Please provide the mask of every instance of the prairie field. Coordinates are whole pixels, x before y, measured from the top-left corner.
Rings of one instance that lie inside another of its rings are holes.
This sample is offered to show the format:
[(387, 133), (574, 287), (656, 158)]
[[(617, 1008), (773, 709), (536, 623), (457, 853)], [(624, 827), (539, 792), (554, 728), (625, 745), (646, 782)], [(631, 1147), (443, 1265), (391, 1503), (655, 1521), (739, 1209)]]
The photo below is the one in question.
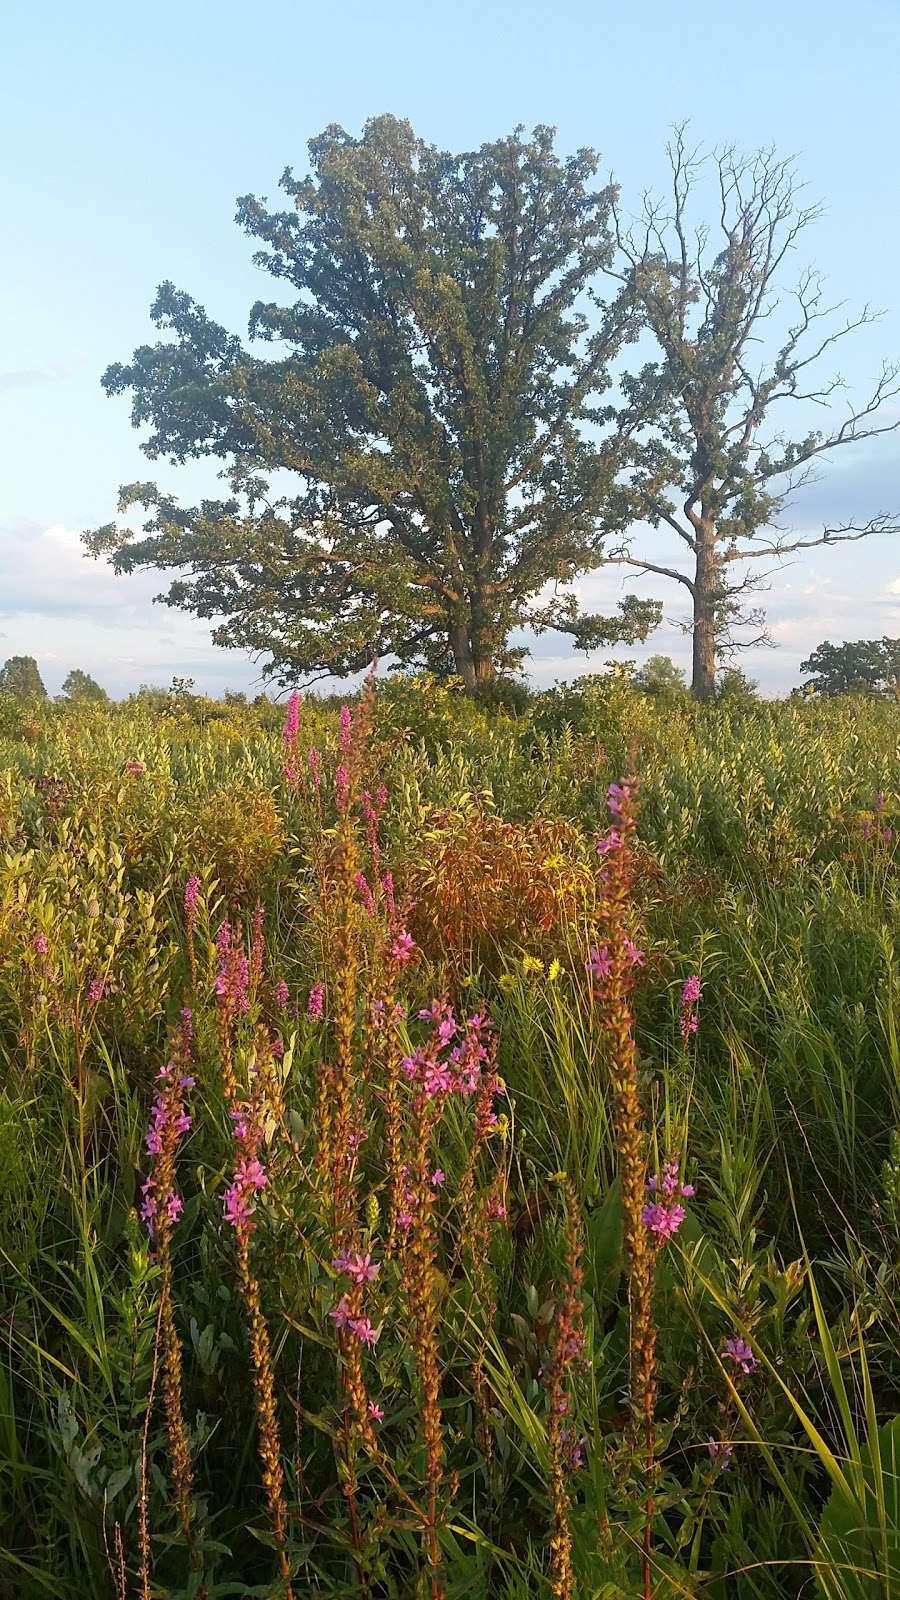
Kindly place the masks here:
[(350, 699), (226, 705), (175, 691), (108, 706), (6, 705), (0, 712), (0, 1579), (2, 1600), (287, 1596), (523, 1600), (527, 1597), (887, 1600), (900, 1594), (900, 925), (900, 705), (862, 697), (710, 705), (654, 701), (613, 676), (486, 707), (429, 678), (394, 681)]

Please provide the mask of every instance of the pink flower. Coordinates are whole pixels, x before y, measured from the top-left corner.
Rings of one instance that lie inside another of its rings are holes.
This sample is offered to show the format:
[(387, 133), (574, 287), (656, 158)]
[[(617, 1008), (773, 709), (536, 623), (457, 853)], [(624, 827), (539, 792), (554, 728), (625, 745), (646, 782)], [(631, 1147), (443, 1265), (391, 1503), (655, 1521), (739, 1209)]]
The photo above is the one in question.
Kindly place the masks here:
[(324, 1010), (325, 988), (324, 983), (318, 981), (310, 990), (307, 1003), (307, 1017), (313, 1020), (321, 1019)]
[(289, 1002), (289, 991), (287, 983), (284, 979), (280, 979), (276, 985), (275, 990), (275, 999), (276, 1003), (280, 1009), (286, 1009)]
[(87, 996), (89, 1004), (97, 1004), (103, 998), (105, 990), (105, 985), (104, 980), (100, 977), (95, 977), (90, 983)]
[(407, 930), (403, 929), (397, 933), (391, 948), (391, 958), (399, 964), (406, 964), (411, 960), (415, 948), (415, 942)]
[(321, 758), (316, 747), (310, 747), (308, 754), (308, 761), (313, 787), (317, 792), (321, 784)]
[(342, 1329), (350, 1325), (352, 1318), (352, 1309), (350, 1300), (347, 1295), (343, 1295), (337, 1305), (329, 1312), (329, 1316), (333, 1319), (337, 1327)]
[(637, 948), (631, 940), (626, 936), (623, 941), (623, 946), (626, 954), (629, 958), (633, 966), (645, 965), (645, 952)]
[(380, 1265), (373, 1261), (370, 1253), (361, 1254), (357, 1252), (351, 1255), (343, 1254), (334, 1260), (332, 1264), (335, 1270), (347, 1274), (359, 1286), (372, 1281), (376, 1278), (380, 1270)]
[(438, 1167), (431, 1175), (430, 1181), (432, 1186), (436, 1188), (442, 1186), (445, 1181), (445, 1174), (443, 1170)]
[(359, 1316), (349, 1320), (350, 1330), (361, 1343), (374, 1347), (380, 1336), (380, 1330), (374, 1328), (368, 1316)]
[(49, 952), (49, 944), (46, 936), (42, 933), (38, 933), (35, 937), (33, 942), (35, 951), (42, 956), (46, 956)]
[(195, 873), (190, 876), (186, 883), (184, 893), (184, 908), (190, 918), (195, 913), (201, 885), (201, 878)]
[(599, 980), (605, 979), (611, 971), (613, 963), (608, 951), (608, 947), (604, 944), (599, 947), (590, 949), (587, 965), (592, 975)]
[(373, 1421), (380, 1422), (384, 1420), (385, 1414), (384, 1410), (376, 1402), (370, 1401), (367, 1404), (367, 1414)]
[(733, 1444), (717, 1441), (714, 1437), (710, 1436), (707, 1441), (707, 1448), (711, 1462), (717, 1462), (724, 1470), (729, 1467), (733, 1453)]
[(124, 769), (125, 773), (132, 776), (138, 776), (143, 774), (145, 770), (145, 764), (140, 760), (136, 758), (130, 758), (125, 762)]
[(730, 1362), (744, 1374), (750, 1374), (758, 1367), (759, 1362), (751, 1347), (742, 1337), (735, 1336), (727, 1339), (723, 1354)]
[(349, 751), (351, 741), (352, 719), (349, 706), (343, 704), (340, 710), (340, 724), (339, 747), (343, 755)]
[(611, 829), (606, 835), (598, 838), (596, 845), (597, 853), (601, 855), (605, 855), (619, 848), (622, 842), (621, 834), (615, 829)]
[(627, 781), (621, 785), (612, 782), (607, 788), (607, 806), (612, 816), (618, 819), (622, 819), (623, 807), (626, 809), (633, 797), (633, 786)]

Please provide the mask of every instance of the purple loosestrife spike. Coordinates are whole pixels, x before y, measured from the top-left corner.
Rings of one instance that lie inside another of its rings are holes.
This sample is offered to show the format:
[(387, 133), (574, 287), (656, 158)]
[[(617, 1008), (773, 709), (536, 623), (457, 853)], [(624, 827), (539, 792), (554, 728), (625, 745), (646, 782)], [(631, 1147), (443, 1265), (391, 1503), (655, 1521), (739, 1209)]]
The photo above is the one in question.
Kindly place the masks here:
[(742, 1337), (734, 1336), (727, 1340), (722, 1354), (737, 1368), (744, 1374), (750, 1374), (758, 1367), (759, 1362), (751, 1347)]
[(275, 999), (276, 1003), (281, 1010), (286, 1009), (289, 1003), (289, 989), (285, 979), (280, 979), (276, 985), (275, 990)]
[(355, 884), (360, 898), (369, 916), (373, 916), (375, 912), (375, 904), (372, 890), (364, 873), (360, 870), (356, 873)]
[(201, 879), (195, 872), (187, 880), (184, 892), (184, 908), (190, 917), (195, 913), (201, 886)]
[(679, 1029), (682, 1039), (687, 1040), (689, 1036), (697, 1032), (699, 1023), (698, 1008), (701, 997), (701, 982), (698, 975), (691, 975), (683, 984), (681, 994), (681, 1006), (679, 1018)]
[(319, 1020), (323, 1016), (325, 993), (325, 988), (323, 982), (317, 982), (310, 990), (307, 1003), (307, 1017), (313, 1020)]
[(321, 763), (321, 758), (317, 748), (313, 746), (308, 750), (308, 762), (313, 788), (317, 791), (320, 789), (322, 772)]
[(286, 717), (283, 729), (283, 742), (286, 750), (293, 752), (296, 746), (299, 735), (301, 695), (296, 691), (291, 694), (288, 703)]
[(340, 725), (339, 746), (341, 753), (345, 755), (350, 750), (352, 727), (352, 719), (349, 706), (343, 704), (340, 711)]
[(38, 933), (34, 939), (34, 949), (39, 955), (46, 956), (49, 952), (49, 944), (46, 936), (42, 933)]

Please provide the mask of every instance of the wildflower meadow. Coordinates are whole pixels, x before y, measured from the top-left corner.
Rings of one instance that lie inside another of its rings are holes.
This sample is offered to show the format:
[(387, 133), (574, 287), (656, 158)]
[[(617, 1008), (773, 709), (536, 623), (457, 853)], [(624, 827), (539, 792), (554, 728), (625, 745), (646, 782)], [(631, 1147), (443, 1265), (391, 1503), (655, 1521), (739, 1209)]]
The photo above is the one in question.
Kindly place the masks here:
[(441, 679), (383, 679), (349, 698), (222, 705), (181, 691), (114, 704), (0, 704), (0, 1595), (3, 1600), (211, 1600), (215, 1597), (519, 1600), (529, 1597), (887, 1600), (900, 1594), (900, 1030), (897, 704), (866, 698), (662, 705), (614, 675), (496, 705), (475, 702)]

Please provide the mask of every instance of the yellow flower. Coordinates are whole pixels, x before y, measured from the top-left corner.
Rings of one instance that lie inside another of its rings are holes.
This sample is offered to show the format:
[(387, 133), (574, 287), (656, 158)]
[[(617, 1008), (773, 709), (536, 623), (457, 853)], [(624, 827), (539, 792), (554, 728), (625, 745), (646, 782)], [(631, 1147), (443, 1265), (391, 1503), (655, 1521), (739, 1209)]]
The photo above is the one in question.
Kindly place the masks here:
[(508, 992), (515, 987), (515, 979), (513, 975), (509, 973), (503, 973), (499, 979), (499, 986), (502, 991)]
[(522, 959), (523, 970), (527, 973), (542, 973), (544, 970), (543, 962), (538, 958), (530, 954), (525, 954)]
[(554, 958), (551, 962), (547, 974), (549, 981), (554, 982), (559, 978), (562, 972), (562, 964), (558, 959)]

